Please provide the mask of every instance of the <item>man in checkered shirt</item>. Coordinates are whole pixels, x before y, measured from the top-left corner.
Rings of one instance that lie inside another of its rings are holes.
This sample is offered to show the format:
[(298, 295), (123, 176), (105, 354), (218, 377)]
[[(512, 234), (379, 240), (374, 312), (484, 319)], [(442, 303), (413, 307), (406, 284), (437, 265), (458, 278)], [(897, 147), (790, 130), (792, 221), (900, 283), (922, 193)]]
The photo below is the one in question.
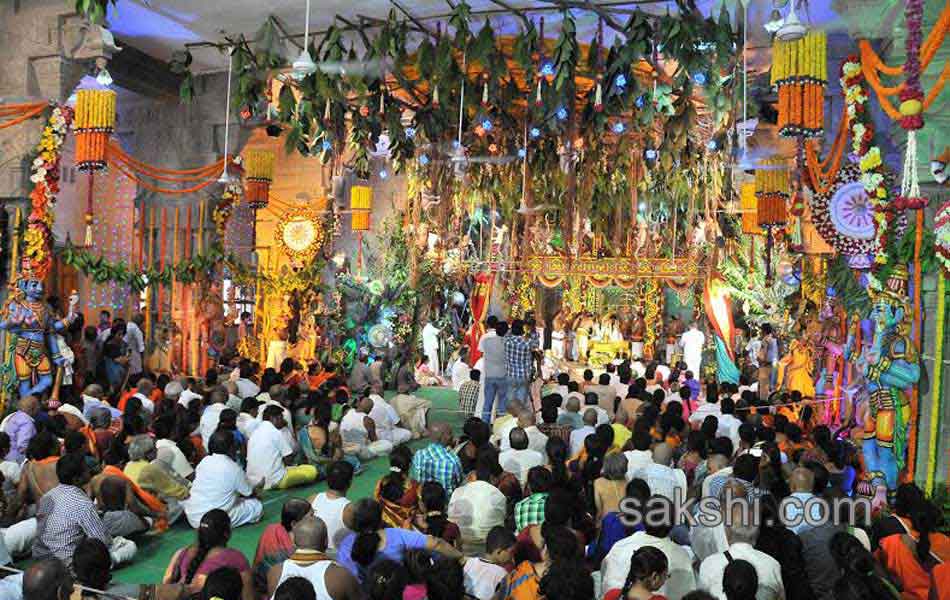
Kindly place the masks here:
[(474, 413), (480, 390), (480, 381), (481, 373), (477, 368), (469, 372), (470, 380), (461, 384), (459, 391), (459, 402), (460, 408), (465, 416), (468, 417)]
[(90, 538), (100, 539), (108, 548), (112, 543), (112, 538), (108, 533), (97, 511), (94, 503), (82, 488), (90, 481), (91, 474), (82, 454), (66, 454), (57, 461), (56, 470), (60, 484), (42, 496), (37, 503), (37, 534), (32, 550), (33, 558), (40, 559), (53, 557), (64, 561), (67, 565), (71, 564), (75, 550), (83, 539)]
[(512, 326), (510, 335), (505, 338), (506, 375), (509, 381), (510, 401), (529, 402), (529, 387), (532, 373), (533, 347), (531, 342), (525, 335), (524, 323), (517, 319)]
[(429, 433), (432, 444), (414, 454), (410, 470), (410, 478), (421, 483), (429, 481), (434, 481), (441, 484), (446, 492), (446, 497), (450, 497), (455, 488), (461, 483), (463, 476), (462, 466), (459, 457), (451, 451), (454, 443), (451, 427), (445, 423), (432, 423), (429, 429)]

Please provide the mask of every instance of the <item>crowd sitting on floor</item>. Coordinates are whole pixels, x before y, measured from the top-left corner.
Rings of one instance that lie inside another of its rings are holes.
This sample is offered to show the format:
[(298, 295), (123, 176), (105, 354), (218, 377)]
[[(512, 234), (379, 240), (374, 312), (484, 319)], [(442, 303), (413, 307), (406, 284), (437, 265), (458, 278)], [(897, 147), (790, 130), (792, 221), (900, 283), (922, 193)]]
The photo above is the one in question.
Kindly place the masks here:
[[(154, 376), (143, 368), (132, 374), (123, 334), (108, 334), (77, 374), (79, 394), (64, 388), (58, 399), (24, 397), (0, 426), (2, 488), (0, 562), (6, 569), (22, 558), (33, 558), (25, 570), (0, 578), (0, 599), (65, 600), (71, 596), (219, 600), (295, 599), (448, 600), (709, 600), (926, 600), (950, 598), (950, 539), (941, 532), (943, 513), (911, 482), (895, 491), (893, 506), (871, 515), (869, 503), (834, 501), (855, 498), (861, 459), (853, 443), (810, 419), (810, 409), (780, 412), (758, 397), (754, 384), (702, 382), (690, 371), (651, 361), (619, 360), (598, 372), (589, 367), (578, 376), (543, 368), (535, 328), (492, 318), (479, 346), (481, 357), (458, 387), (461, 432), (429, 411), (432, 402), (417, 394), (416, 364), (410, 356), (390, 381), (369, 352), (361, 351), (349, 373), (334, 365), (284, 363), (264, 371), (246, 358), (208, 371), (204, 378)], [(176, 522), (194, 529), (194, 542), (173, 553), (161, 582), (113, 583), (113, 569), (133, 561), (144, 537), (161, 535)], [(278, 521), (265, 525), (252, 558), (230, 545), (233, 530), (262, 520), (262, 491), (302, 487), (324, 479), (326, 491), (287, 497)], [(389, 462), (369, 498), (348, 497), (354, 481), (372, 460)], [(845, 511), (806, 519), (819, 499)]]

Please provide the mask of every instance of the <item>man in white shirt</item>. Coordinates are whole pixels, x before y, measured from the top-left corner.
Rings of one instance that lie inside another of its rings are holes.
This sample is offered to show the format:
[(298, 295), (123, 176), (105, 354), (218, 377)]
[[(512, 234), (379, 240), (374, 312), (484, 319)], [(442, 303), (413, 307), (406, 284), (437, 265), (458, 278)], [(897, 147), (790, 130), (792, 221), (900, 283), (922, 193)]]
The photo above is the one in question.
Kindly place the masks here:
[(261, 392), (260, 388), (251, 378), (253, 375), (253, 368), (250, 362), (242, 362), (240, 369), (240, 376), (235, 383), (238, 388), (238, 395), (242, 398), (255, 397)]
[(699, 329), (695, 321), (690, 324), (689, 328), (681, 337), (680, 342), (683, 349), (683, 360), (686, 364), (688, 369), (698, 376), (701, 372), (702, 356), (702, 350), (705, 343), (705, 336)]
[(632, 433), (631, 439), (634, 449), (629, 451), (623, 452), (627, 459), (628, 465), (626, 479), (630, 481), (635, 478), (635, 473), (654, 463), (653, 453), (651, 449), (652, 440), (649, 432), (638, 429)]
[(721, 400), (720, 407), (721, 414), (718, 417), (717, 437), (723, 436), (729, 438), (733, 443), (734, 448), (739, 448), (740, 443), (739, 428), (743, 422), (734, 415), (735, 407), (734, 400), (730, 397), (726, 397)]
[[(696, 581), (692, 565), (692, 558), (687, 550), (669, 538), (669, 534), (672, 529), (672, 522), (667, 522), (658, 524), (651, 519), (645, 519), (645, 531), (637, 532), (616, 542), (601, 564), (602, 589), (607, 590), (623, 587), (630, 569), (631, 556), (641, 547), (652, 546), (663, 552), (667, 557), (669, 577), (664, 584), (656, 593), (670, 600), (679, 600), (688, 593), (696, 589)], [(671, 520), (675, 513), (672, 506), (662, 497), (652, 496), (648, 502), (650, 509), (664, 505)]]
[(529, 448), (529, 437), (523, 428), (517, 427), (509, 433), (510, 449), (499, 453), (499, 463), (504, 470), (517, 476), (522, 486), (526, 484), (528, 471), (533, 467), (545, 465), (546, 461), (545, 455)]
[[(611, 418), (609, 413), (599, 405), (599, 395), (595, 392), (586, 392), (583, 410), (592, 409), (597, 413), (597, 426), (610, 423)], [(588, 386), (589, 389), (594, 386)]]
[(662, 496), (673, 502), (682, 502), (686, 499), (687, 481), (686, 476), (682, 469), (670, 467), (673, 457), (673, 451), (667, 443), (659, 443), (653, 449), (653, 463), (634, 471), (633, 478), (643, 479), (648, 485), (652, 494)]
[(153, 414), (155, 409), (154, 404), (150, 397), (151, 393), (154, 388), (154, 384), (151, 379), (145, 378), (143, 377), (136, 382), (137, 391), (132, 397), (138, 398), (141, 401), (142, 407), (149, 415)]
[(480, 551), (490, 531), (495, 527), (504, 525), (506, 514), (506, 498), (502, 492), (489, 481), (476, 480), (464, 484), (454, 490), (447, 508), (447, 515), (450, 521), (457, 524), (460, 530), (463, 548), (467, 552)]
[(723, 588), (723, 578), (726, 567), (731, 560), (745, 560), (752, 564), (757, 574), (758, 584), (755, 600), (784, 600), (785, 594), (780, 565), (774, 558), (754, 548), (758, 535), (758, 526), (743, 523), (741, 518), (734, 518), (732, 523), (725, 525), (726, 537), (730, 544), (728, 550), (708, 557), (701, 562), (699, 573), (699, 587), (711, 594), (719, 600), (726, 600)]
[[(528, 437), (528, 448), (537, 452), (543, 455), (546, 453), (546, 444), (549, 437), (538, 429), (534, 415), (528, 411), (523, 411), (518, 415), (517, 426), (524, 430)], [(510, 450), (510, 431), (509, 436), (501, 438), (501, 451)]]
[(197, 528), (205, 514), (214, 509), (222, 509), (229, 513), (232, 528), (259, 521), (261, 517), (263, 508), (261, 501), (255, 497), (257, 492), (251, 485), (244, 471), (235, 460), (237, 449), (233, 433), (229, 431), (217, 431), (211, 437), (209, 444), (209, 454), (199, 463), (191, 489), (190, 497), (182, 502), (188, 522), (193, 528)]
[(247, 477), (254, 486), (263, 483), (265, 489), (285, 489), (311, 483), (316, 480), (318, 473), (313, 465), (292, 466), (295, 451), (286, 441), (281, 431), (286, 425), (282, 406), (269, 406), (264, 409), (262, 422), (255, 430), (248, 442), (247, 451)]
[(570, 435), (570, 456), (573, 457), (577, 455), (584, 446), (585, 439), (596, 431), (595, 426), (597, 423), (597, 412), (591, 408), (587, 408), (583, 414), (584, 425), (580, 428), (573, 430)]
[(131, 321), (127, 323), (124, 341), (129, 349), (129, 362), (128, 364), (129, 372), (132, 376), (143, 373), (143, 358), (146, 348), (145, 349), (144, 335), (141, 328), (144, 322), (144, 317), (141, 313), (137, 313), (132, 317)]
[(689, 417), (689, 424), (695, 428), (702, 424), (703, 420), (708, 416), (715, 416), (718, 420), (721, 416), (721, 408), (718, 402), (718, 398), (711, 398), (707, 397), (704, 402), (700, 404), (692, 413)]
[(207, 448), (209, 439), (218, 426), (221, 412), (227, 408), (227, 394), (223, 389), (217, 388), (210, 393), (209, 397), (211, 404), (207, 406), (201, 416), (199, 423), (199, 431), (204, 447)]
[[(798, 535), (814, 527), (813, 523), (819, 523), (822, 519), (822, 507), (816, 502), (808, 504), (812, 500), (816, 498), (814, 491), (814, 483), (815, 479), (813, 471), (803, 467), (795, 468), (789, 478), (790, 498), (795, 501), (783, 505), (784, 514), (782, 516), (789, 530)], [(811, 514), (809, 519), (805, 518), (806, 505)]]
[(377, 394), (370, 394), (369, 398), (373, 401), (373, 407), (369, 414), (370, 418), (374, 421), (379, 439), (386, 440), (392, 442), (394, 446), (402, 444), (409, 441), (412, 437), (412, 433), (410, 430), (397, 426), (400, 421), (399, 416), (393, 407), (381, 396)]
[(260, 423), (257, 418), (259, 412), (260, 402), (255, 398), (245, 398), (241, 403), (237, 421), (237, 428), (248, 440)]
[(485, 555), (481, 557), (470, 557), (466, 559), (463, 567), (465, 592), (478, 600), (489, 600), (494, 597), (496, 589), (506, 576), (507, 572), (502, 565), (506, 564), (511, 561), (516, 539), (513, 532), (501, 526), (493, 528), (488, 534), (485, 544)]
[(292, 421), (292, 415), (284, 404), (287, 397), (287, 388), (280, 384), (271, 386), (269, 392), (260, 394), (256, 397), (261, 403), (259, 407), (257, 421), (263, 421), (263, 411), (269, 406), (277, 406), (281, 408), (284, 416), (285, 426), (281, 428), (281, 432), (288, 444), (296, 451), (298, 444), (291, 425)]
[(310, 499), (314, 514), (322, 520), (326, 525), (328, 537), (328, 547), (335, 551), (339, 544), (350, 532), (344, 522), (344, 513), (351, 501), (345, 497), (354, 476), (354, 465), (344, 460), (332, 463), (329, 467), (327, 473), (327, 480), (328, 490), (317, 494)]
[(484, 363), (482, 372), (484, 376), (483, 387), (484, 398), (481, 415), (484, 422), (491, 423), (493, 415), (499, 415), (504, 414), (507, 404), (508, 389), (507, 370), (505, 355), (505, 341), (504, 337), (508, 331), (508, 324), (504, 322), (489, 323), (489, 328), (479, 341), (479, 350), (483, 355)]

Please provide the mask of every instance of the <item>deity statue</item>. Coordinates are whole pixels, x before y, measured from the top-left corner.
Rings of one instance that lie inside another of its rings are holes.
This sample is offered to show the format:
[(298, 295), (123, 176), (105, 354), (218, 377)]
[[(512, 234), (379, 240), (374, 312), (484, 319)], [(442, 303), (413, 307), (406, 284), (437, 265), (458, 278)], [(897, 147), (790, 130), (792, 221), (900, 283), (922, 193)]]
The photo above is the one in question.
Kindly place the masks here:
[(646, 220), (642, 215), (637, 215), (637, 226), (635, 240), (635, 244), (633, 252), (633, 256), (640, 257), (646, 248), (649, 236), (649, 232)]
[(28, 263), (24, 261), (23, 269), (10, 300), (4, 308), (0, 323), (0, 328), (9, 332), (15, 336), (14, 366), (18, 382), (18, 393), (21, 398), (29, 395), (40, 396), (53, 386), (52, 366), (62, 367), (65, 362), (55, 336), (66, 329), (77, 317), (78, 295), (75, 291), (70, 295), (67, 317), (58, 319), (44, 299), (44, 282), (35, 278)]
[[(909, 303), (907, 293), (907, 269), (901, 265), (897, 265), (881, 291), (870, 289), (873, 305), (870, 315), (874, 328), (870, 343), (859, 359), (869, 396), (864, 427), (862, 449), (875, 504), (880, 504), (897, 489), (899, 471), (904, 468), (908, 426), (911, 417), (908, 394), (920, 377), (919, 356), (909, 334)], [(845, 349), (845, 358), (852, 358), (853, 343)]]

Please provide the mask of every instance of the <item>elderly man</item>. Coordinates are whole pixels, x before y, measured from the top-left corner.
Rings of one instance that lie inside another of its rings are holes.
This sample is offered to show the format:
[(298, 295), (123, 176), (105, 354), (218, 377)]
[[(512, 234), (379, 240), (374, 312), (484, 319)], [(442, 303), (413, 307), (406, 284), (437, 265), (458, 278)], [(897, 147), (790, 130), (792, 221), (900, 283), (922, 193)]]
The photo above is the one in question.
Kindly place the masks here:
[(172, 406), (178, 402), (181, 397), (184, 388), (179, 381), (174, 380), (167, 383), (163, 391), (165, 399), (168, 404)]
[(325, 553), (328, 546), (328, 535), (326, 526), (320, 518), (311, 516), (301, 520), (294, 525), (292, 535), (295, 551), (286, 561), (272, 566), (267, 574), (268, 597), (272, 597), (278, 586), (286, 580), (293, 577), (300, 577), (309, 581), (321, 599), (329, 598), (333, 600), (355, 600), (363, 598), (359, 582), (348, 570), (330, 559)]
[(685, 473), (680, 469), (671, 467), (673, 456), (672, 448), (666, 442), (655, 445), (652, 452), (653, 462), (634, 471), (631, 478), (638, 478), (645, 481), (654, 495), (662, 496), (675, 503), (684, 501), (686, 497), (687, 483)]
[(529, 447), (529, 435), (523, 428), (515, 427), (509, 435), (510, 448), (499, 454), (499, 463), (504, 470), (515, 475), (523, 487), (526, 482), (528, 473), (532, 467), (543, 466), (546, 462), (545, 454)]
[(271, 386), (266, 394), (260, 394), (257, 399), (261, 401), (258, 409), (257, 418), (258, 423), (263, 421), (264, 410), (269, 406), (278, 406), (282, 408), (285, 422), (285, 426), (281, 428), (281, 432), (288, 444), (297, 451), (298, 443), (293, 431), (293, 417), (288, 407), (289, 402), (287, 386), (280, 384), (276, 384)]
[(583, 426), (573, 430), (570, 435), (570, 455), (573, 457), (578, 455), (584, 446), (585, 441), (588, 436), (595, 433), (597, 422), (597, 412), (590, 407), (583, 412)]
[(781, 566), (774, 558), (754, 548), (758, 538), (759, 526), (748, 523), (748, 519), (742, 518), (742, 511), (748, 508), (741, 506), (741, 502), (733, 502), (731, 506), (733, 511), (731, 522), (726, 520), (725, 533), (729, 545), (727, 550), (707, 557), (701, 562), (698, 579), (699, 587), (708, 592), (718, 599), (726, 599), (723, 589), (723, 581), (726, 567), (732, 560), (745, 560), (752, 564), (757, 574), (758, 584), (756, 595), (756, 600), (780, 600), (785, 598), (785, 591), (781, 574)]
[(18, 401), (18, 409), (4, 420), (0, 425), (0, 429), (9, 435), (11, 443), (10, 450), (4, 460), (22, 463), (24, 459), (27, 446), (36, 433), (34, 418), (39, 410), (39, 400), (33, 396), (26, 396)]
[(152, 402), (151, 395), (155, 386), (151, 379), (144, 377), (138, 380), (136, 384), (136, 393), (132, 396), (140, 399), (144, 410), (150, 415), (155, 413), (155, 408), (153, 400)]
[(441, 484), (445, 490), (447, 497), (451, 497), (452, 493), (462, 480), (463, 472), (460, 460), (452, 450), (454, 443), (453, 433), (450, 426), (445, 423), (433, 423), (429, 429), (430, 445), (416, 453), (413, 458), (410, 470), (410, 478), (421, 483), (429, 481), (434, 481)]
[[(517, 417), (517, 426), (524, 431), (528, 438), (528, 448), (544, 455), (548, 436), (541, 432), (537, 426), (534, 415), (530, 410), (526, 409), (520, 412)], [(501, 438), (500, 450), (505, 451), (511, 449), (510, 436)]]
[(103, 388), (98, 384), (90, 384), (85, 387), (81, 395), (83, 402), (83, 414), (87, 420), (92, 420), (92, 416), (96, 409), (107, 408), (112, 418), (121, 418), (122, 412), (112, 407), (108, 402), (103, 400), (104, 394)]
[(157, 460), (157, 451), (154, 440), (150, 436), (142, 435), (136, 437), (130, 442), (128, 451), (130, 460), (123, 471), (134, 483), (144, 490), (157, 496), (166, 506), (166, 517), (170, 524), (177, 520), (183, 512), (180, 502), (188, 498), (190, 493), (190, 486), (188, 481), (176, 475), (165, 462)]

